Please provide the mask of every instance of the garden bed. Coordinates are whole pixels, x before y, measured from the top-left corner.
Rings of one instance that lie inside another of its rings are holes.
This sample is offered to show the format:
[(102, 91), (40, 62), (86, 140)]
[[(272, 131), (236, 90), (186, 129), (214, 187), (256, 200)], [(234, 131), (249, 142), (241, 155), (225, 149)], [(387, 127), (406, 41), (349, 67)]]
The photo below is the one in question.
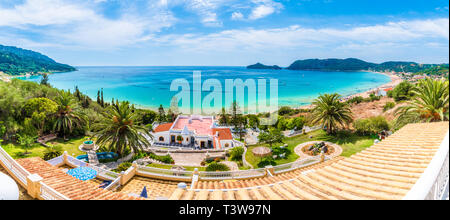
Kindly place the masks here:
[(323, 154), (327, 155), (331, 155), (335, 152), (335, 148), (332, 146), (326, 143), (322, 142), (319, 143), (309, 144), (303, 147), (302, 147), (301, 151), (305, 154), (311, 156), (316, 156), (320, 154), (321, 152), (321, 148), (319, 147), (316, 146), (321, 144), (322, 143), (323, 143), (325, 147), (326, 145), (327, 151)]

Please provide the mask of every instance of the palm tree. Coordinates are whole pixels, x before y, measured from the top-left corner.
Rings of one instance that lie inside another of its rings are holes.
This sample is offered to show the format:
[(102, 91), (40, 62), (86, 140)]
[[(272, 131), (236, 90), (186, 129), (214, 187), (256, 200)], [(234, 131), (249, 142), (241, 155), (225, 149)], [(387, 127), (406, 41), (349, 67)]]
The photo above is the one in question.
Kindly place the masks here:
[(142, 151), (145, 146), (151, 146), (145, 135), (151, 138), (153, 138), (148, 129), (143, 126), (140, 126), (138, 120), (138, 114), (132, 110), (128, 102), (121, 102), (120, 104), (117, 100), (115, 105), (108, 106), (102, 114), (104, 116), (99, 123), (94, 127), (99, 131), (95, 134), (98, 138), (97, 143), (99, 146), (108, 148), (109, 150), (117, 153), (122, 156), (126, 151), (128, 147), (136, 153), (137, 152)]
[(425, 122), (430, 122), (445, 121), (449, 120), (449, 81), (439, 80), (434, 80), (429, 78), (419, 81), (412, 91), (414, 95), (412, 100), (408, 101), (406, 106), (399, 107), (395, 112), (398, 117), (396, 123), (397, 127), (408, 123)]
[(66, 140), (66, 136), (67, 132), (71, 133), (74, 128), (81, 127), (85, 120), (84, 118), (78, 110), (78, 106), (71, 95), (70, 91), (61, 91), (58, 96), (55, 100), (58, 105), (55, 117), (56, 118), (53, 129), (59, 133), (59, 134), (63, 133), (64, 140)]
[(333, 133), (338, 125), (344, 126), (349, 124), (352, 120), (351, 113), (350, 109), (346, 103), (340, 101), (340, 95), (336, 93), (334, 94), (325, 94), (318, 97), (313, 103), (315, 106), (312, 112), (313, 120), (312, 118), (312, 123), (319, 123), (327, 127), (327, 133), (329, 134)]

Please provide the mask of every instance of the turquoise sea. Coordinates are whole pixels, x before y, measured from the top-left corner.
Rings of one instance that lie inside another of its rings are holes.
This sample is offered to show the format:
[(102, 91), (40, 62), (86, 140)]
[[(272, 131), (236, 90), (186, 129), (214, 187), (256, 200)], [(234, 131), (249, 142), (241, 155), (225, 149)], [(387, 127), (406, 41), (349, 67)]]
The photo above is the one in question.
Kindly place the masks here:
[[(139, 107), (156, 109), (161, 104), (166, 107), (170, 107), (171, 99), (178, 92), (169, 90), (172, 80), (180, 78), (186, 79), (192, 87), (193, 71), (201, 71), (202, 82), (208, 79), (218, 79), (222, 84), (222, 88), (225, 88), (225, 80), (239, 78), (243, 80), (254, 79), (257, 83), (257, 79), (267, 79), (267, 96), (269, 96), (269, 79), (278, 79), (278, 105), (296, 107), (309, 104), (320, 94), (337, 92), (343, 96), (347, 96), (374, 88), (386, 83), (390, 82), (390, 78), (384, 75), (368, 72), (332, 72), (277, 70), (253, 70), (242, 67), (77, 67), (78, 71), (65, 73), (57, 73), (50, 75), (50, 84), (56, 88), (74, 91), (74, 87), (78, 86), (81, 92), (96, 100), (98, 90), (103, 88), (105, 101), (109, 101), (113, 98), (121, 100), (127, 100)], [(39, 82), (41, 76), (32, 76), (22, 79)], [(227, 107), (232, 103), (226, 103), (223, 97), (223, 105)], [(202, 92), (203, 97), (211, 92)], [(246, 100), (243, 105), (248, 105)]]

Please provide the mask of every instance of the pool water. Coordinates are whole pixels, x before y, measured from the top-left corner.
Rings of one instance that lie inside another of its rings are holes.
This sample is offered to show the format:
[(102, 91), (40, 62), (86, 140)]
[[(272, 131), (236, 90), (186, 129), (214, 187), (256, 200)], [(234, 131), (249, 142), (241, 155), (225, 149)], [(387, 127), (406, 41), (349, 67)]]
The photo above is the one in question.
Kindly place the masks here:
[(84, 144), (93, 144), (93, 141), (85, 141)]
[[(106, 159), (110, 159), (115, 158), (119, 157), (117, 156), (119, 155), (113, 152), (99, 152), (101, 153), (97, 153), (97, 156), (99, 160)], [(83, 155), (77, 156), (77, 159), (85, 162), (89, 162), (87, 153), (86, 155)]]

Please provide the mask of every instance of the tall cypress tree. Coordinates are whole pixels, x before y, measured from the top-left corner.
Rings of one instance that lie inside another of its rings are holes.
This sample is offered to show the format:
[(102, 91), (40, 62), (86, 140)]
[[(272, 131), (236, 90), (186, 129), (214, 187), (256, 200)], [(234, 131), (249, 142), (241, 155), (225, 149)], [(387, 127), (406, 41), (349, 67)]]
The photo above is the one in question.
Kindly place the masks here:
[(103, 87), (101, 90), (101, 106), (104, 107), (105, 107), (104, 102), (103, 91)]
[(98, 90), (97, 97), (97, 102), (100, 106), (101, 105), (100, 94), (100, 90)]
[(159, 114), (158, 120), (159, 122), (160, 123), (165, 121), (165, 113), (164, 109), (162, 105), (161, 104), (158, 110)]

